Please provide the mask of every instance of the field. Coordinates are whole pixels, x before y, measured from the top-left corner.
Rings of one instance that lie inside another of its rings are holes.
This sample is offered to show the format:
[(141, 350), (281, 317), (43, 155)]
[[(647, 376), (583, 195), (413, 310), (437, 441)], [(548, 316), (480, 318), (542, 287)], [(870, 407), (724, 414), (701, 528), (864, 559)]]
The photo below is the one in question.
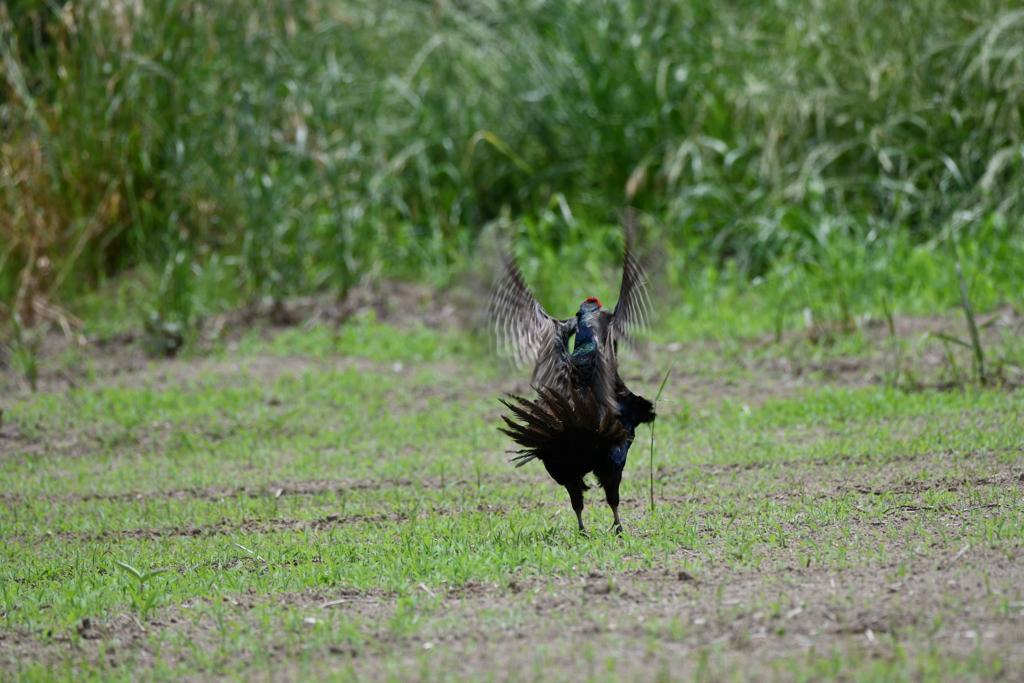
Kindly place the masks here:
[[(609, 534), (610, 515), (599, 495), (588, 496), (588, 536), (578, 536), (565, 493), (538, 467), (515, 469), (506, 461), (508, 442), (496, 429), (501, 391), (525, 391), (525, 378), (490, 360), (473, 335), (437, 320), (437, 306), (413, 292), (380, 304), (380, 322), (369, 315), (339, 328), (238, 328), (231, 342), (191, 357), (153, 362), (121, 339), (95, 351), (77, 351), (52, 338), (36, 395), (14, 380), (6, 384), (2, 433), (2, 672), (20, 680), (767, 680), (1012, 680), (1024, 674), (1024, 583), (1020, 567), (1024, 529), (1024, 425), (1020, 390), (969, 383), (912, 391), (887, 382), (893, 358), (885, 326), (864, 326), (853, 350), (815, 345), (804, 335), (740, 343), (643, 341), (623, 363), (632, 388), (652, 398), (673, 363), (660, 403), (653, 456), (646, 427), (631, 452), (624, 485), (624, 535)], [(960, 318), (894, 320), (900, 335), (963, 328)], [(950, 371), (939, 347), (914, 359), (920, 377), (935, 381)], [(1022, 324), (1010, 311), (987, 331)]]
[[(74, 2), (0, 0), (0, 680), (1024, 680), (1024, 511), (1024, 395), (1024, 10), (1009, 0), (822, 0), (554, 1), (197, 0)], [(560, 318), (590, 295), (615, 304), (622, 244), (617, 211), (638, 207), (638, 255), (650, 274), (655, 316), (621, 366), (629, 386), (651, 399), (662, 390), (654, 432), (640, 429), (625, 472), (622, 536), (610, 534), (611, 514), (592, 490), (581, 537), (565, 493), (537, 466), (511, 467), (508, 439), (498, 432), (503, 392), (528, 393), (528, 370), (510, 368), (490, 353), (486, 295), (497, 271), (496, 246), (512, 249), (540, 302)]]

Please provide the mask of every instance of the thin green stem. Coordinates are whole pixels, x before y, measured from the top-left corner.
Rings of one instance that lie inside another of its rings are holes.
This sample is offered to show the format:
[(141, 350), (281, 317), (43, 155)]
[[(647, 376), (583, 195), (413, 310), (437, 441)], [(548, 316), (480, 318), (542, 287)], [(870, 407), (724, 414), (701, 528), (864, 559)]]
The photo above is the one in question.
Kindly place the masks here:
[[(655, 509), (654, 490), (654, 447), (655, 425), (657, 420), (651, 422), (650, 465), (649, 463), (650, 477), (650, 507), (652, 514)], [(656, 407), (671, 372), (674, 368), (674, 362), (666, 373), (660, 386), (654, 401)]]

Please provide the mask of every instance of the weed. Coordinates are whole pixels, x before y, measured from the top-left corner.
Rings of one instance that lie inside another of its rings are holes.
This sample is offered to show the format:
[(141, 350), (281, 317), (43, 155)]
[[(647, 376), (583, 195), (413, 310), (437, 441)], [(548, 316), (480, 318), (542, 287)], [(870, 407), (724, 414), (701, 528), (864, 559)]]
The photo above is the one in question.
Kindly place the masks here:
[(35, 329), (25, 329), (20, 320), (20, 315), (16, 314), (12, 317), (13, 341), (10, 352), (11, 359), (15, 365), (20, 367), (33, 392), (37, 390), (39, 366), (39, 354), (42, 341), (40, 331)]
[(129, 587), (126, 591), (129, 595), (133, 606), (142, 621), (147, 621), (150, 613), (153, 609), (162, 605), (165, 597), (164, 593), (149, 585), (155, 577), (168, 572), (166, 568), (151, 570), (143, 573), (130, 564), (115, 560), (114, 565), (122, 570), (133, 578), (138, 583), (133, 587)]
[(961, 266), (958, 260), (955, 265), (964, 313), (966, 317), (970, 333), (973, 356), (975, 375), (980, 384), (987, 383), (987, 375), (985, 367), (984, 355), (980, 340), (973, 310), (968, 293)]

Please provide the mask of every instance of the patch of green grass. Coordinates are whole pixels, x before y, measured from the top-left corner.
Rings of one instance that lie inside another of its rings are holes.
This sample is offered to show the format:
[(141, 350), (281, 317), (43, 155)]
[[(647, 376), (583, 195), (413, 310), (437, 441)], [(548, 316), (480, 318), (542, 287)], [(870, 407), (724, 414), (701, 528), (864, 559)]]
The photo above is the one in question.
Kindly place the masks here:
[(392, 325), (376, 322), (370, 315), (334, 328), (319, 326), (309, 329), (291, 329), (275, 335), (269, 344), (261, 342), (258, 331), (249, 334), (238, 347), (243, 355), (266, 353), (283, 356), (306, 356), (316, 358), (344, 356), (381, 362), (404, 363), (415, 363), (454, 359), (474, 353), (486, 353), (485, 349), (466, 336), (455, 331), (444, 332), (418, 324), (411, 329), (399, 331)]

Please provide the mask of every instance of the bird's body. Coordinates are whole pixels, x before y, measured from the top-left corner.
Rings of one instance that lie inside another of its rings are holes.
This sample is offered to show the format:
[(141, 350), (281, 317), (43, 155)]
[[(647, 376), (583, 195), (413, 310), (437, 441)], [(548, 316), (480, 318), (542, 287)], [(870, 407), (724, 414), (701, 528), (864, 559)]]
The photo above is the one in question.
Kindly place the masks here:
[[(618, 488), (637, 425), (654, 420), (652, 402), (630, 392), (617, 372), (617, 346), (620, 339), (628, 340), (628, 330), (641, 323), (647, 305), (642, 271), (631, 253), (632, 223), (626, 222), (623, 277), (619, 300), (613, 312), (603, 308), (597, 298), (585, 299), (575, 317), (559, 321), (547, 314), (530, 292), (513, 259), (505, 257), (503, 277), (492, 298), (491, 309), (500, 348), (519, 363), (534, 361), (533, 382), (538, 395), (536, 401), (510, 395), (511, 401), (501, 400), (520, 422), (503, 415), (504, 431), (522, 448), (514, 459), (519, 467), (533, 459), (540, 459), (554, 480), (567, 489), (582, 532), (584, 476), (592, 472), (604, 490), (614, 518), (613, 528), (620, 530)], [(571, 336), (576, 336), (571, 354), (567, 345)]]

